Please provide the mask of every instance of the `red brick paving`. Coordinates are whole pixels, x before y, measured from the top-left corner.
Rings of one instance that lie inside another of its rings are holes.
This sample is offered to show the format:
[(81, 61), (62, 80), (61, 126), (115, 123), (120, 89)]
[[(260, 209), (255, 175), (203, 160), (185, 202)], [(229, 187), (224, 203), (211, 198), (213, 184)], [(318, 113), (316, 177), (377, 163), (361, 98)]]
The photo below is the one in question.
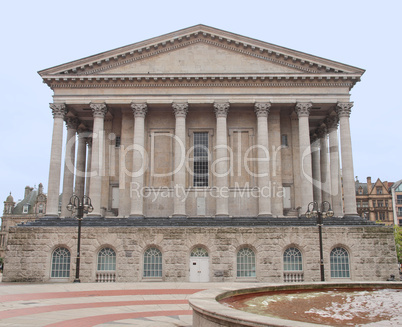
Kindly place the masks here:
[(153, 305), (176, 304), (188, 304), (188, 300), (141, 300), (137, 301), (128, 301), (106, 302), (82, 303), (71, 304), (67, 304), (44, 306), (27, 308), (19, 309), (14, 309), (0, 312), (0, 318), (4, 319), (22, 316), (50, 312), (66, 310), (83, 309), (88, 308), (111, 307), (123, 306), (144, 305)]
[(143, 318), (147, 317), (168, 316), (188, 315), (192, 315), (192, 310), (173, 310), (171, 311), (158, 311), (140, 312), (113, 314), (95, 316), (80, 318), (73, 319), (51, 324), (44, 326), (45, 327), (72, 327), (70, 326), (79, 327), (89, 327), (104, 323), (121, 320), (128, 319)]
[(0, 296), (0, 303), (4, 302), (17, 301), (22, 301), (44, 299), (66, 298), (83, 297), (110, 296), (138, 295), (153, 295), (186, 294), (191, 294), (204, 290), (202, 289), (141, 289), (137, 290), (101, 290), (68, 292), (37, 293), (21, 294), (16, 294), (4, 295)]

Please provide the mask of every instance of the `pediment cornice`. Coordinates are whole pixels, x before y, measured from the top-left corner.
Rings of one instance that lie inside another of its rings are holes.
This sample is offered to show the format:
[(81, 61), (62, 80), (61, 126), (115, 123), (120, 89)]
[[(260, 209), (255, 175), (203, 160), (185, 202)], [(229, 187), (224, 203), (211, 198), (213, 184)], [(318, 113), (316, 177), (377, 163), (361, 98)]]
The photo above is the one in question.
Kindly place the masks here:
[[(45, 83), (52, 87), (57, 87), (61, 80), (63, 85), (70, 83), (83, 86), (85, 81), (92, 83), (105, 83), (109, 85), (141, 83), (148, 81), (154, 81), (165, 85), (167, 80), (173, 82), (184, 80), (201, 85), (200, 81), (213, 81), (215, 85), (217, 79), (222, 81), (259, 80), (272, 83), (276, 81), (286, 82), (314, 81), (322, 84), (323, 80), (340, 82), (338, 80), (346, 81), (353, 86), (360, 78), (364, 70), (300, 52), (202, 25), (198, 25), (182, 30), (89, 57), (51, 68), (39, 72)], [(150, 74), (146, 76), (142, 74), (108, 74), (108, 71), (126, 65), (193, 45), (198, 43), (202, 43), (261, 60), (292, 69), (295, 73), (279, 74), (188, 74)]]
[(48, 84), (51, 88), (95, 88), (136, 87), (140, 88), (147, 87), (250, 87), (347, 87), (351, 88), (354, 84), (360, 80), (360, 75), (352, 75), (344, 76), (334, 75), (318, 76), (306, 74), (294, 75), (279, 74), (244, 75), (187, 75), (185, 76), (181, 75), (164, 75), (160, 76), (156, 75), (117, 76), (110, 76), (106, 75), (102, 76), (96, 75), (77, 76), (71, 75), (44, 78), (44, 83)]

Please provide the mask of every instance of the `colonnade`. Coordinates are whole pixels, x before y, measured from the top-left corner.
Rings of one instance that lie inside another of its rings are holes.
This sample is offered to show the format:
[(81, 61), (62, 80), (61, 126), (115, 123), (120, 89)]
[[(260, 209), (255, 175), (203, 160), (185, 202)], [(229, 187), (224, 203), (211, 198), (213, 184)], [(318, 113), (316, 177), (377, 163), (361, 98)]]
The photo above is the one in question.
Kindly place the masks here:
[[(308, 203), (314, 200), (331, 202), (336, 216), (343, 216), (338, 136), (337, 132), (338, 120), (340, 125), (344, 198), (344, 215), (357, 215), (354, 184), (354, 178), (349, 119), (352, 103), (337, 103), (335, 112), (327, 117), (316, 133), (316, 139), (310, 140), (310, 132), (309, 119), (312, 102), (300, 102), (295, 105), (298, 121), (297, 127), (298, 131), (299, 153), (292, 152), (299, 158), (293, 158), (293, 162), (300, 162), (299, 174), (294, 174), (295, 192), (300, 192), (301, 214), (306, 211)], [(106, 103), (91, 103), (93, 118), (92, 137), (86, 137), (77, 117), (68, 116), (65, 104), (50, 104), (54, 118), (46, 216), (58, 216), (59, 194), (60, 185), (63, 130), (63, 119), (67, 123), (67, 143), (74, 139), (78, 133), (77, 157), (75, 161), (75, 143), (66, 147), (61, 216), (69, 216), (65, 208), (74, 191), (80, 198), (86, 193), (91, 198), (94, 209), (91, 216), (101, 216), (102, 163), (104, 144), (104, 119), (108, 109)], [(216, 119), (216, 166), (215, 187), (220, 189), (229, 187), (227, 141), (228, 137), (227, 118), (230, 107), (230, 102), (214, 102), (214, 108)], [(268, 185), (271, 179), (269, 162), (267, 162), (269, 145), (268, 122), (271, 102), (257, 102), (254, 106), (257, 124), (257, 184), (260, 189)], [(131, 179), (141, 190), (144, 186), (144, 174), (146, 170), (144, 159), (145, 143), (145, 119), (148, 109), (148, 104), (132, 102), (131, 106), (134, 117), (133, 150), (133, 173)], [(186, 118), (188, 111), (188, 102), (173, 102), (172, 107), (175, 118), (175, 136), (174, 159), (176, 170), (173, 177), (175, 186), (181, 189), (186, 189), (186, 174), (185, 165), (179, 164), (185, 159), (186, 145)], [(144, 202), (143, 195), (137, 192), (132, 194), (130, 217), (144, 217)], [(271, 196), (260, 196), (258, 200), (258, 216), (272, 216)], [(173, 203), (173, 216), (186, 216), (186, 207), (181, 192), (176, 193)], [(229, 217), (229, 206), (228, 197), (216, 197), (216, 216)], [(71, 169), (75, 164), (76, 170)]]

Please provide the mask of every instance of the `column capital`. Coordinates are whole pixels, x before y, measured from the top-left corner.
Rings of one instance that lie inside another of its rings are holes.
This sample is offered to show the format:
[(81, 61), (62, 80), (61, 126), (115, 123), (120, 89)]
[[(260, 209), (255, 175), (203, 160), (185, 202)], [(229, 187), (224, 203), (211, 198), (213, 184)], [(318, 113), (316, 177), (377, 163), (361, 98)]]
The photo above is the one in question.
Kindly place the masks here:
[(54, 104), (56, 103), (50, 103), (49, 105), (52, 111), (52, 114), (54, 118), (63, 118), (63, 120), (65, 115), (67, 112), (66, 107), (64, 103)]
[(326, 117), (324, 121), (325, 125), (327, 126), (328, 130), (337, 129), (339, 121), (339, 119), (337, 115), (333, 115)]
[(90, 108), (92, 109), (93, 117), (99, 117), (104, 118), (104, 117), (107, 112), (107, 107), (105, 103), (90, 103)]
[(187, 102), (183, 103), (179, 103), (173, 102), (172, 105), (175, 117), (186, 117), (187, 113), (188, 113), (188, 104)]
[(268, 117), (271, 105), (271, 103), (269, 102), (256, 102), (254, 106), (254, 110), (256, 114), (257, 117)]
[(148, 110), (147, 104), (145, 103), (138, 103), (132, 102), (131, 105), (133, 112), (134, 117), (140, 117), (145, 118), (146, 114)]
[(338, 102), (336, 106), (336, 111), (339, 117), (350, 117), (351, 109), (353, 106), (353, 102), (348, 102), (344, 103)]
[(75, 117), (65, 117), (65, 121), (67, 129), (72, 129), (77, 130), (79, 124), (79, 120)]
[(299, 118), (300, 117), (308, 117), (310, 113), (311, 107), (312, 109), (312, 104), (311, 102), (307, 102), (303, 103), (304, 102), (297, 102), (296, 105), (295, 110)]
[(229, 109), (230, 105), (229, 102), (214, 102), (214, 110), (217, 118), (220, 117), (225, 117), (226, 119)]

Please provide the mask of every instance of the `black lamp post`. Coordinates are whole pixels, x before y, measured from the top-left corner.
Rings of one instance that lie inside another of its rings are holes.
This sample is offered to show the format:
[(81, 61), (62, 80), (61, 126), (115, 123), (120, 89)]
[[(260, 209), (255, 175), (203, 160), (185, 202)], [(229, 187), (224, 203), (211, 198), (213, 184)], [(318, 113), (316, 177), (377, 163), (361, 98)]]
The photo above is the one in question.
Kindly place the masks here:
[(69, 204), (67, 206), (68, 211), (72, 212), (72, 216), (76, 215), (75, 216), (78, 220), (78, 236), (77, 247), (76, 270), (76, 275), (73, 283), (80, 283), (80, 277), (79, 279), (80, 269), (80, 252), (81, 230), (81, 224), (83, 217), (84, 213), (89, 213), (93, 211), (93, 207), (91, 203), (91, 199), (85, 195), (80, 199), (77, 195), (71, 196)]
[[(308, 203), (306, 215), (307, 218), (316, 218), (316, 222), (319, 229), (319, 235), (320, 257), (320, 265), (321, 281), (325, 281), (323, 253), (322, 231), (323, 219), (327, 217), (332, 217), (335, 213), (332, 211), (330, 203), (327, 201), (322, 202), (320, 206), (316, 201)], [(312, 204), (312, 209), (310, 212), (310, 207)]]

